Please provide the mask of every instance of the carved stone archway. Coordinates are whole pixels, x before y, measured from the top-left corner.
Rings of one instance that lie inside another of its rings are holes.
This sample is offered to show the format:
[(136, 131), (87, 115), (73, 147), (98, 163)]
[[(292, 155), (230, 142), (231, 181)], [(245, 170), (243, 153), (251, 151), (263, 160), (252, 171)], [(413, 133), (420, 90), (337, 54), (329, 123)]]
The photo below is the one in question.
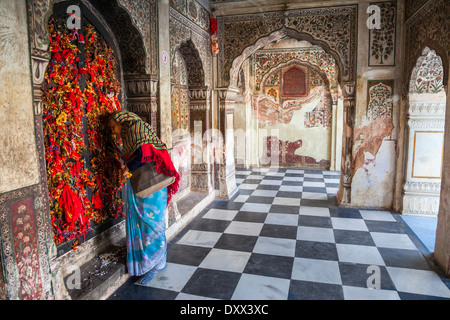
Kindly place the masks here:
[[(332, 54), (338, 67), (338, 81), (344, 96), (344, 117), (343, 144), (341, 167), (341, 181), (337, 198), (340, 205), (347, 206), (351, 205), (351, 186), (353, 171), (352, 156), (354, 115), (355, 109), (356, 57), (357, 53), (356, 46), (356, 6), (346, 7), (279, 12), (268, 14), (251, 14), (240, 17), (218, 17), (219, 37), (223, 49), (231, 36), (226, 36), (225, 24), (229, 22), (230, 28), (235, 27), (234, 37), (237, 38), (236, 33), (242, 32), (246, 27), (254, 26), (259, 34), (248, 36), (248, 40), (240, 40), (238, 47), (243, 48), (237, 56), (230, 53), (219, 61), (219, 71), (226, 75), (219, 79), (219, 83), (222, 87), (218, 89), (219, 105), (219, 129), (224, 137), (227, 130), (234, 129), (227, 124), (233, 123), (234, 105), (237, 100), (239, 72), (243, 62), (257, 50), (272, 42), (288, 37), (298, 40), (306, 40), (321, 47), (328, 53)], [(221, 194), (230, 196), (235, 193), (236, 187), (234, 180), (234, 150), (224, 149), (226, 163), (220, 167), (219, 177), (221, 181)], [(332, 27), (329, 35), (325, 35), (319, 29), (322, 16), (327, 16), (329, 20), (340, 26), (341, 32)], [(283, 16), (284, 25), (277, 20), (278, 15)], [(342, 28), (348, 31), (343, 42)], [(233, 145), (228, 142), (225, 137), (225, 145)], [(248, 43), (255, 39), (253, 43)], [(341, 45), (345, 41), (346, 45)], [(305, 20), (306, 15), (309, 19)], [(236, 48), (233, 52), (237, 52)]]

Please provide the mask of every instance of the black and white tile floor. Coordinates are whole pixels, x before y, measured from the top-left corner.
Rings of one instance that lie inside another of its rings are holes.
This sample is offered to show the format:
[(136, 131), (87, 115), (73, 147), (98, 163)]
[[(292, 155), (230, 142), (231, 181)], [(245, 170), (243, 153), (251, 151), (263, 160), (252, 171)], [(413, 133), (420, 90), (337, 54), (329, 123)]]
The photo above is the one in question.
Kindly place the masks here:
[(423, 251), (421, 242), (397, 214), (386, 211), (363, 210), (337, 207), (335, 197), (339, 182), (339, 173), (330, 171), (276, 168), (255, 168), (251, 170), (241, 170), (237, 172), (238, 193), (230, 201), (216, 200), (210, 205), (169, 244), (167, 268), (156, 277), (148, 287), (133, 284), (138, 279), (133, 277), (113, 294), (109, 299), (153, 299), (157, 300), (208, 299), (254, 300), (347, 299), (369, 300), (376, 299), (450, 299), (449, 281), (439, 275), (428, 257)]

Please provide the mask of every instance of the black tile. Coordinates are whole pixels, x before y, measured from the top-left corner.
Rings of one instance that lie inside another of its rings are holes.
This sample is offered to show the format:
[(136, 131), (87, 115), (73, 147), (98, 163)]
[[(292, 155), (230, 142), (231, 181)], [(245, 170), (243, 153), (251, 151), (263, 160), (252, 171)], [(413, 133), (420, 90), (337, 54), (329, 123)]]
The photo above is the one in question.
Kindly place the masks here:
[(236, 202), (225, 200), (214, 200), (207, 208), (225, 209), (232, 210), (238, 210), (242, 207), (243, 203)]
[(328, 200), (324, 200), (306, 199), (302, 199), (301, 204), (303, 206), (326, 207), (334, 206), (337, 204), (336, 201), (335, 196), (334, 198), (330, 198), (329, 196)]
[(282, 197), (293, 198), (297, 198), (301, 199), (301, 194), (303, 193), (299, 192), (283, 191), (278, 191), (278, 194), (277, 192), (276, 197)]
[(427, 262), (421, 253), (417, 250), (396, 249), (390, 248), (377, 248), (385, 262), (386, 266), (404, 268), (420, 269), (425, 270), (431, 270)]
[(279, 190), (280, 185), (263, 185), (261, 184), (255, 189), (260, 190)]
[(108, 298), (108, 300), (174, 300), (178, 294), (178, 292), (156, 288), (139, 285), (134, 284), (140, 277), (131, 277), (127, 282), (120, 287), (117, 291)]
[(299, 206), (278, 205), (277, 205), (271, 205), (271, 207), (269, 211), (271, 213), (278, 213), (295, 214), (299, 214)]
[(334, 243), (330, 243), (311, 241), (304, 241), (298, 240), (296, 243), (296, 247), (295, 256), (297, 257), (315, 259), (327, 260), (338, 261), (338, 256), (336, 246)]
[(330, 216), (332, 217), (349, 218), (362, 219), (362, 217), (359, 210), (358, 209), (350, 208), (337, 207), (335, 208), (330, 208)]
[(327, 192), (325, 187), (307, 187), (303, 186), (302, 190), (304, 191), (302, 192), (309, 192), (318, 193), (322, 193), (326, 194)]
[(324, 179), (322, 178), (312, 178), (306, 177), (305, 176), (304, 181), (313, 182), (324, 182)]
[(265, 224), (262, 229), (260, 233), (260, 236), (264, 236), (268, 237), (277, 238), (296, 239), (297, 233), (297, 229), (299, 229), (295, 226), (274, 225), (272, 224)]
[(302, 177), (305, 175), (302, 173), (285, 173), (285, 177)]
[(214, 247), (215, 248), (230, 250), (252, 252), (253, 249), (257, 241), (258, 237), (256, 236), (239, 235), (233, 234), (223, 234), (216, 243)]
[(199, 219), (194, 219), (189, 225), (189, 229), (192, 230), (208, 231), (217, 232), (223, 232), (227, 228), (230, 223), (230, 221), (215, 219), (211, 219), (201, 218)]
[(443, 300), (450, 300), (450, 299), (445, 298), (441, 297), (424, 295), (416, 294), (412, 293), (398, 292), (399, 296), (401, 300)]
[[(339, 262), (339, 267), (341, 276), (342, 284), (345, 285), (359, 287), (368, 288), (368, 284), (371, 285), (372, 283), (372, 276), (374, 275), (374, 271), (370, 269), (371, 265), (352, 263), (343, 262)], [(380, 271), (379, 278), (380, 289), (392, 290), (396, 289), (394, 284), (385, 266), (378, 266)]]
[(291, 280), (289, 292), (288, 296), (288, 300), (344, 300), (343, 289), (341, 285), (321, 283), (295, 280)]
[(287, 257), (261, 254), (253, 253), (250, 258), (244, 270), (244, 273), (247, 273), (272, 277), (289, 279), (291, 276), (294, 259), (293, 257)]
[(260, 203), (271, 204), (273, 202), (273, 198), (271, 197), (254, 196), (250, 196), (246, 201), (248, 203)]
[(198, 268), (191, 277), (190, 279), (183, 288), (181, 292), (201, 296), (227, 300), (231, 299), (233, 293), (236, 287), (241, 275), (240, 273), (229, 272), (223, 271)]
[(364, 231), (342, 230), (341, 230), (333, 229), (335, 240), (336, 243), (349, 244), (363, 245), (370, 246), (375, 246), (375, 244), (369, 232)]
[(263, 180), (275, 180), (280, 181), (278, 180), (283, 180), (284, 177), (282, 176), (280, 176), (266, 175), (268, 174), (265, 175)]
[(299, 218), (299, 226), (321, 227), (330, 228), (332, 227), (331, 220), (329, 217), (310, 216), (304, 215), (300, 215)]
[(397, 222), (380, 221), (376, 221), (366, 220), (365, 222), (370, 232), (376, 232), (397, 233), (406, 233), (405, 229), (401, 223)]
[(236, 221), (251, 222), (255, 222), (262, 223), (266, 220), (267, 214), (268, 213), (259, 212), (255, 212), (239, 211), (233, 220)]
[(203, 260), (210, 251), (212, 249), (203, 247), (184, 245), (174, 243), (176, 244), (171, 245), (167, 252), (167, 262), (187, 265), (194, 266), (199, 266)]
[(301, 181), (295, 181), (283, 180), (282, 185), (289, 186), (302, 186), (303, 182)]

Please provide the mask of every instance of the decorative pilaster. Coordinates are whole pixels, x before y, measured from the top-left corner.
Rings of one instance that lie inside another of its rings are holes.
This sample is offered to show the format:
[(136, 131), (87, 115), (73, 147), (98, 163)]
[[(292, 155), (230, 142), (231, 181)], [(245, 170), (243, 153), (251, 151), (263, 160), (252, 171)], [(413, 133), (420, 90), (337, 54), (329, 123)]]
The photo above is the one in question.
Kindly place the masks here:
[(230, 89), (218, 89), (219, 109), (219, 131), (220, 137), (215, 136), (215, 150), (214, 154), (215, 160), (215, 166), (218, 185), (219, 193), (218, 197), (224, 199), (229, 199), (238, 191), (235, 179), (235, 166), (234, 143), (234, 112), (235, 104), (238, 99), (239, 89), (228, 88)]
[(343, 141), (343, 146), (341, 170), (341, 186), (337, 196), (340, 205), (351, 205), (351, 186), (353, 174), (352, 152), (353, 146), (353, 133), (355, 102), (355, 82), (344, 83), (344, 118)]
[(207, 138), (207, 130), (211, 127), (210, 112), (210, 89), (207, 87), (189, 87), (190, 115), (190, 131), (192, 144), (191, 173), (191, 191), (208, 193), (213, 190), (212, 173), (211, 175), (212, 169), (211, 167), (212, 159), (211, 155), (212, 147)]

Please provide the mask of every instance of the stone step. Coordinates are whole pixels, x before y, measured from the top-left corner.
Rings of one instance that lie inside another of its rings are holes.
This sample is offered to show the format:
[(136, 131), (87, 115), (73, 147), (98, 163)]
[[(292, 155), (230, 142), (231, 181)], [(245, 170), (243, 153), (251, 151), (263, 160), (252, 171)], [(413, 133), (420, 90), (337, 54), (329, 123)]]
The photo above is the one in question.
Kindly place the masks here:
[(104, 300), (118, 287), (125, 282), (129, 276), (126, 267), (126, 246), (124, 245), (107, 247), (103, 252), (97, 255), (92, 259), (80, 267), (78, 275), (74, 272), (64, 278), (67, 290), (72, 300)]

